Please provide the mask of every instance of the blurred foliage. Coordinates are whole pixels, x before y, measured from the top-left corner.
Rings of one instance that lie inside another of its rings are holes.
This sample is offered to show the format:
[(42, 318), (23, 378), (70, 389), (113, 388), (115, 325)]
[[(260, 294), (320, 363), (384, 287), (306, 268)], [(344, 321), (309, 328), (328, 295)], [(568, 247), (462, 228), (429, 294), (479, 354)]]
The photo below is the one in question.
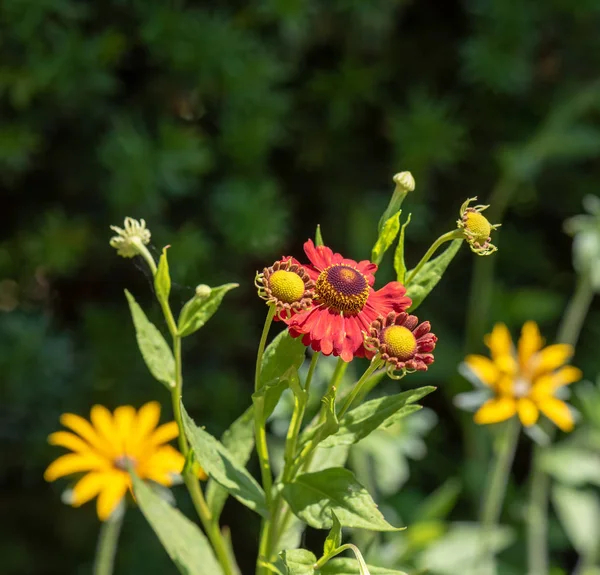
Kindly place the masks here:
[[(396, 172), (411, 169), (418, 184), (404, 206), (414, 214), (407, 235), (407, 264), (414, 265), (433, 238), (452, 227), (465, 197), (493, 198), (503, 223), (495, 256), (496, 277), (480, 318), (482, 330), (501, 319), (514, 328), (530, 318), (539, 321), (550, 340), (574, 283), (569, 238), (561, 232), (562, 220), (579, 212), (583, 195), (597, 194), (599, 141), (600, 2), (467, 0), (462, 3), (397, 0), (260, 0), (219, 3), (143, 0), (80, 3), (75, 0), (4, 0), (0, 5), (0, 187), (4, 205), (0, 241), (0, 389), (2, 453), (0, 504), (6, 517), (0, 536), (3, 574), (88, 573), (98, 527), (92, 508), (72, 509), (60, 504), (58, 487), (43, 484), (42, 471), (54, 454), (43, 438), (57, 428), (60, 411), (86, 412), (93, 403), (138, 405), (163, 393), (150, 379), (137, 351), (122, 289), (127, 287), (152, 315), (149, 278), (140, 262), (134, 268), (108, 248), (109, 224), (120, 224), (126, 215), (147, 219), (156, 253), (169, 243), (174, 303), (186, 301), (197, 284), (241, 283), (211, 323), (185, 346), (186, 407), (216, 435), (249, 404), (253, 356), (265, 309), (253, 294), (252, 274), (284, 253), (300, 256), (302, 243), (320, 222), (326, 243), (353, 258), (367, 257)], [(441, 388), (426, 401), (440, 422), (426, 434), (427, 455), (415, 463), (406, 445), (418, 445), (424, 429), (411, 431), (397, 446), (391, 437), (375, 447), (389, 445), (404, 485), (398, 495), (382, 498), (405, 522), (422, 526), (388, 545), (388, 557), (444, 573), (444, 550), (471, 534), (472, 525), (452, 522), (474, 520), (486, 463), (472, 441), (489, 445), (489, 433), (461, 417), (451, 405), (451, 395), (468, 387), (455, 370), (463, 355), (463, 331), (472, 258), (464, 249), (419, 314), (431, 321), (440, 340), (433, 369), (414, 378)], [(143, 522), (131, 513), (117, 565), (118, 572), (174, 573)], [(521, 534), (524, 485), (530, 446), (522, 443), (504, 518)], [(224, 516), (241, 555), (253, 563), (255, 523), (244, 511), (227, 506)], [(591, 311), (575, 361), (591, 379), (597, 374), (598, 308)], [(429, 494), (457, 478), (463, 490), (451, 493), (449, 508), (423, 525), (422, 510)], [(576, 561), (553, 518), (553, 563), (561, 574)], [(523, 573), (520, 540), (502, 555), (504, 573)], [(432, 541), (448, 529), (451, 537), (426, 550), (412, 538)], [(353, 461), (383, 458), (364, 444)], [(494, 544), (503, 549), (514, 537), (503, 529)], [(393, 277), (386, 259), (379, 280)]]

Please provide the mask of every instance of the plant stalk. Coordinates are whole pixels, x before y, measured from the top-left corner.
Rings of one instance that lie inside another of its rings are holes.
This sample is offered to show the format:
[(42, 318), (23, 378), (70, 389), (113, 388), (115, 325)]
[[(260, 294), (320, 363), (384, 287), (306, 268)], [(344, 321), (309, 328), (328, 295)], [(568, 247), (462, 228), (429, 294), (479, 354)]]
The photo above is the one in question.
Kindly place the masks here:
[(464, 237), (461, 230), (456, 229), (444, 234), (435, 240), (435, 241), (430, 247), (414, 269), (410, 273), (404, 284), (407, 286), (422, 268), (431, 258), (442, 244), (446, 242)]
[(111, 518), (102, 523), (98, 541), (93, 570), (93, 575), (112, 575), (114, 567), (114, 561), (118, 544), (119, 537), (125, 513), (117, 511)]

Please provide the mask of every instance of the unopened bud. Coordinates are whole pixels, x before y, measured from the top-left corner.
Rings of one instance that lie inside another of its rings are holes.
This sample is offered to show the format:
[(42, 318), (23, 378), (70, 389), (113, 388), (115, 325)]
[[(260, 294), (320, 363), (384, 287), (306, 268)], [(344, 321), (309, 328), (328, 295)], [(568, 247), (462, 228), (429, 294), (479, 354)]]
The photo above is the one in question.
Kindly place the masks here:
[(398, 186), (402, 187), (405, 191), (410, 192), (414, 191), (415, 187), (415, 181), (410, 171), (405, 171), (397, 174), (393, 177), (393, 180)]
[(208, 297), (211, 293), (211, 287), (205, 284), (199, 284), (195, 289), (195, 293), (196, 297), (204, 299), (204, 298)]

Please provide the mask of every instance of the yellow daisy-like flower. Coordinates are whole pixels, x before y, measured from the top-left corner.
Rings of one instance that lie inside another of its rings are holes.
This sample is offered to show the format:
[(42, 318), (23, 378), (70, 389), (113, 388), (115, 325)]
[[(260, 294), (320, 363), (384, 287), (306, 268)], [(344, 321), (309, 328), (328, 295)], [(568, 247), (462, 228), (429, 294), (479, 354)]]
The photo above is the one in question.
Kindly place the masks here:
[(536, 322), (530, 321), (524, 324), (516, 351), (507, 327), (501, 323), (495, 325), (492, 333), (485, 337), (485, 342), (491, 353), (491, 359), (478, 355), (467, 356), (465, 362), (478, 378), (492, 390), (494, 397), (485, 402), (476, 413), (474, 419), (477, 424), (488, 424), (500, 422), (517, 415), (524, 426), (532, 426), (538, 421), (540, 411), (564, 431), (572, 431), (574, 424), (572, 415), (567, 404), (553, 395), (560, 387), (580, 380), (582, 375), (580, 370), (572, 366), (565, 365), (573, 355), (573, 347), (566, 344), (556, 344), (545, 347)]
[(128, 470), (131, 466), (140, 478), (151, 480), (166, 487), (172, 485), (174, 478), (182, 471), (185, 461), (181, 453), (167, 443), (178, 436), (178, 427), (174, 421), (159, 426), (160, 406), (158, 402), (148, 402), (138, 412), (131, 406), (120, 406), (112, 414), (105, 406), (97, 405), (92, 407), (90, 415), (91, 422), (77, 415), (69, 413), (63, 414), (60, 419), (61, 423), (72, 431), (59, 431), (51, 434), (48, 439), (50, 444), (67, 448), (73, 452), (57, 458), (46, 470), (44, 476), (47, 481), (53, 481), (61, 477), (81, 472), (86, 474), (74, 485), (71, 504), (77, 507), (97, 496), (97, 512), (101, 521), (107, 520), (131, 487), (131, 478)]

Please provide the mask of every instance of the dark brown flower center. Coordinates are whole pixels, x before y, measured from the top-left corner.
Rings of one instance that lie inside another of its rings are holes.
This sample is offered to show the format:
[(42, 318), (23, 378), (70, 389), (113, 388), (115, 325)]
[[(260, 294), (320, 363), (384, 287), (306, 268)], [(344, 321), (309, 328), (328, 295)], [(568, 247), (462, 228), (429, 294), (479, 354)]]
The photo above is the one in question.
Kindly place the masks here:
[(317, 280), (315, 290), (317, 299), (328, 307), (350, 314), (357, 313), (361, 311), (367, 301), (369, 293), (369, 285), (366, 277), (356, 269), (346, 264), (335, 264), (322, 271)]

